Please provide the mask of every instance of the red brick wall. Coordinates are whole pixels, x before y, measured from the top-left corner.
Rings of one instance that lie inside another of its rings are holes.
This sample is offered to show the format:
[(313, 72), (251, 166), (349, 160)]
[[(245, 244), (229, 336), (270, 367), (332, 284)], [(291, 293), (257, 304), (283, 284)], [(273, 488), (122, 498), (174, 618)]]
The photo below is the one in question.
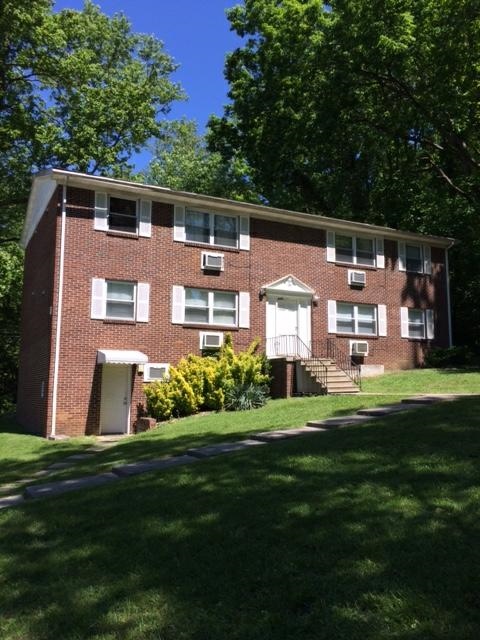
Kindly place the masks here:
[(61, 189), (59, 186), (29, 243), (25, 253), (25, 264), (21, 322), (21, 341), (17, 406), (17, 420), (30, 432), (46, 435), (47, 416), (51, 399), (50, 369), (53, 365), (52, 336), (52, 310), (54, 303), (55, 267), (57, 228), (57, 219), (60, 214)]
[[(63, 317), (58, 394), (57, 431), (72, 435), (98, 432), (102, 367), (96, 365), (97, 349), (135, 349), (147, 354), (150, 362), (169, 362), (173, 364), (189, 352), (199, 353), (199, 331), (205, 327), (185, 327), (171, 323), (172, 284), (230, 291), (250, 291), (251, 328), (232, 331), (236, 348), (245, 348), (255, 336), (264, 337), (266, 300), (259, 297), (261, 287), (288, 274), (293, 275), (315, 290), (319, 300), (312, 310), (312, 340), (318, 341), (327, 339), (327, 300), (387, 304), (388, 336), (369, 339), (370, 355), (364, 360), (370, 364), (382, 364), (391, 369), (416, 366), (423, 361), (423, 343), (400, 338), (400, 306), (437, 308), (436, 344), (447, 345), (447, 315), (444, 289), (445, 275), (443, 250), (432, 249), (433, 276), (413, 275), (398, 271), (396, 242), (385, 241), (386, 269), (367, 269), (367, 284), (363, 290), (353, 290), (347, 283), (347, 267), (326, 262), (325, 231), (259, 220), (251, 220), (251, 250), (245, 251), (222, 249), (225, 259), (225, 270), (217, 274), (203, 273), (200, 262), (203, 246), (195, 246), (173, 241), (173, 205), (152, 203), (152, 238), (126, 237), (93, 230), (94, 192), (69, 187), (66, 230)], [(91, 283), (93, 277), (150, 283), (150, 321), (146, 323), (123, 323), (90, 319)], [(133, 369), (131, 424), (144, 411), (143, 380)], [(38, 257), (29, 245), (29, 269), (35, 271)], [(337, 338), (347, 348), (350, 336)], [(23, 364), (27, 364), (28, 356), (24, 354)], [(40, 225), (37, 236), (42, 234)]]

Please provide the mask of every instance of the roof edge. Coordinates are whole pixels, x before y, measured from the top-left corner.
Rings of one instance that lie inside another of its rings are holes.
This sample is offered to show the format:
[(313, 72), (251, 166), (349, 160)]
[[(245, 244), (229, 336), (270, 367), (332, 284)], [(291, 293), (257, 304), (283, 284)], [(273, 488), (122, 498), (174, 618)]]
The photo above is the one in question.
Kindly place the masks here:
[(425, 234), (399, 230), (389, 227), (364, 223), (272, 207), (183, 191), (174, 190), (165, 187), (60, 169), (51, 168), (38, 173), (34, 178), (22, 242), (24, 235), (28, 235), (27, 243), (33, 232), (34, 228), (29, 234), (25, 234), (28, 221), (38, 223), (43, 211), (39, 217), (33, 213), (28, 218), (28, 212), (35, 202), (31, 200), (37, 181), (49, 179), (59, 184), (65, 184), (83, 186), (87, 188), (106, 188), (148, 195), (153, 198), (161, 196), (162, 201), (172, 204), (179, 203), (218, 209), (223, 211), (260, 218), (281, 223), (290, 223), (310, 227), (361, 233), (380, 235), (385, 238), (397, 240), (412, 240), (428, 242), (432, 245), (447, 248), (455, 244), (455, 239), (448, 237)]

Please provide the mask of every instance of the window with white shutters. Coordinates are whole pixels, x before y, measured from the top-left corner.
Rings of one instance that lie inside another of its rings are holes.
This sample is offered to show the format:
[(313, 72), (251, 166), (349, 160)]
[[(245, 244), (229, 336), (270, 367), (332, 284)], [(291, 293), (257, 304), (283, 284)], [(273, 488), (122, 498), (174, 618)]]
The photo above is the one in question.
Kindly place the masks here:
[(102, 231), (111, 231), (120, 233), (145, 237), (151, 237), (151, 201), (120, 197), (101, 192), (97, 192), (95, 196), (95, 204), (94, 229)]

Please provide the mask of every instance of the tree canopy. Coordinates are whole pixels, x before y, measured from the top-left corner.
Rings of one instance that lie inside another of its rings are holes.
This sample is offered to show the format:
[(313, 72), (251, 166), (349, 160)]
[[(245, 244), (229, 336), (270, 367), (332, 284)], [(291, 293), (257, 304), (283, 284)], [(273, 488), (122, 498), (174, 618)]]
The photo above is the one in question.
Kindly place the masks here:
[[(94, 173), (129, 176), (132, 170), (129, 161), (133, 153), (140, 150), (152, 136), (159, 136), (163, 118), (173, 101), (183, 97), (182, 89), (169, 78), (176, 66), (159, 41), (152, 36), (134, 33), (126, 17), (120, 14), (109, 18), (89, 0), (85, 0), (82, 11), (68, 10), (53, 12), (53, 0), (4, 0), (0, 5), (0, 271), (3, 280), (0, 289), (0, 318), (3, 328), (12, 338), (2, 340), (3, 349), (0, 355), (0, 383), (9, 386), (14, 372), (17, 343), (19, 298), (21, 287), (21, 254), (14, 243), (19, 239), (32, 172), (52, 166)], [(7, 341), (12, 347), (7, 354)]]
[(231, 101), (222, 118), (211, 118), (209, 145), (227, 158), (233, 153), (244, 156), (258, 188), (271, 204), (334, 216), (372, 222), (418, 231), (456, 236), (464, 245), (453, 252), (453, 268), (457, 335), (472, 342), (478, 341), (477, 328), (480, 323), (480, 285), (476, 263), (480, 257), (480, 227), (479, 206), (480, 184), (480, 111), (478, 70), (480, 66), (480, 8), (476, 0), (370, 0), (332, 0), (328, 5), (319, 0), (245, 0), (244, 4), (231, 9), (228, 14), (232, 27), (244, 40), (244, 45), (228, 56), (226, 66)]
[(259, 200), (248, 174), (248, 167), (242, 159), (235, 155), (225, 160), (220, 153), (209, 151), (204, 137), (198, 134), (195, 122), (184, 120), (167, 122), (155, 144), (153, 158), (147, 170), (143, 175), (145, 182), (175, 189), (221, 197), (252, 202)]

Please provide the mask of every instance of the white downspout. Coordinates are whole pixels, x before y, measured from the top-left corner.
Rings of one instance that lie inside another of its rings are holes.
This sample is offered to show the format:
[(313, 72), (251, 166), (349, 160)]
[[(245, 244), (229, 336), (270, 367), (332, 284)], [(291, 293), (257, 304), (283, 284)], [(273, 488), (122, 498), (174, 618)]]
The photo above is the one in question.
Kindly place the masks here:
[(453, 346), (452, 322), (451, 311), (450, 286), (449, 265), (449, 261), (448, 252), (451, 246), (445, 249), (445, 256), (446, 278), (446, 295), (447, 299), (448, 321), (448, 331), (449, 347)]
[(62, 317), (63, 291), (65, 242), (66, 221), (67, 187), (64, 183), (62, 191), (61, 224), (60, 253), (58, 289), (57, 312), (57, 317), (55, 341), (54, 371), (53, 376), (52, 409), (52, 416), (50, 438), (53, 439), (56, 437), (56, 421), (57, 405), (58, 379), (60, 352), (60, 344)]

